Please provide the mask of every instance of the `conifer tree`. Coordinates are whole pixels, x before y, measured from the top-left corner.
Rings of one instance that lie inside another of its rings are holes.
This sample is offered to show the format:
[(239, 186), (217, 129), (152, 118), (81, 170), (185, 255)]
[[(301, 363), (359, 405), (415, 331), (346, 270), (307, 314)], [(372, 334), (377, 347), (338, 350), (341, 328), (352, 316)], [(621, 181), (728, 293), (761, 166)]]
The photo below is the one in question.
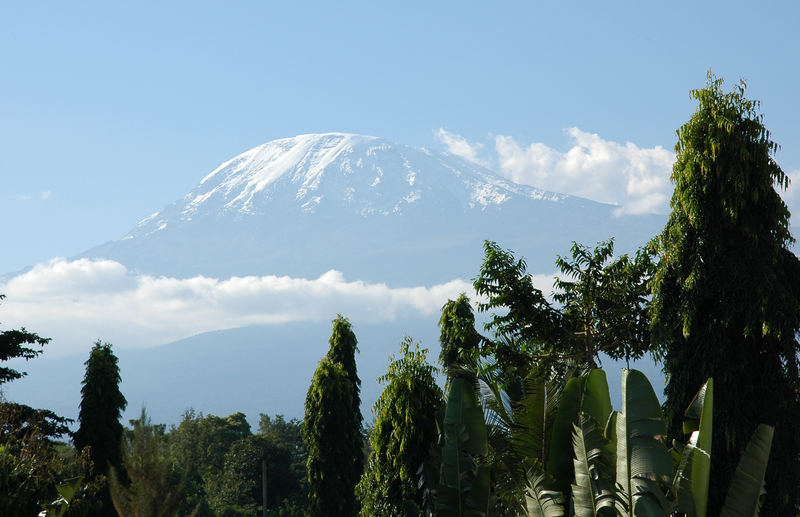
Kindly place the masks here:
[(695, 114), (678, 130), (677, 159), (671, 176), (675, 186), (668, 225), (654, 242), (660, 257), (653, 283), (652, 313), (656, 342), (665, 346), (666, 398), (665, 407), (673, 436), (682, 437), (680, 426), (682, 413), (703, 381), (712, 376), (715, 384), (714, 419), (709, 515), (716, 515), (745, 445), (759, 422), (776, 426), (766, 480), (767, 499), (762, 515), (793, 515), (799, 492), (800, 414), (798, 410), (797, 332), (800, 327), (800, 260), (787, 248), (793, 241), (789, 231), (789, 211), (774, 188), (788, 186), (788, 178), (772, 157), (777, 148), (758, 113), (759, 102), (747, 99), (743, 81), (729, 93), (722, 92), (722, 81), (709, 73), (707, 86), (690, 94), (699, 102)]
[(305, 404), (304, 436), (308, 449), (307, 469), (309, 484), (309, 513), (313, 516), (325, 517), (330, 516), (353, 517), (359, 512), (354, 488), (362, 475), (364, 463), (362, 428), (362, 417), (360, 409), (360, 381), (357, 375), (355, 357), (357, 349), (357, 340), (347, 319), (339, 315), (333, 322), (333, 329), (328, 353), (320, 362), (311, 382)]
[[(121, 413), (128, 403), (118, 387), (121, 380), (117, 357), (113, 353), (111, 343), (102, 343), (98, 340), (92, 349), (89, 358), (85, 363), (86, 370), (81, 391), (82, 396), (79, 415), (79, 428), (74, 436), (75, 448), (81, 450), (90, 446), (90, 457), (93, 464), (92, 479), (107, 475), (111, 466), (122, 474), (122, 445), (123, 427), (120, 421)], [(95, 515), (115, 515), (107, 488), (101, 494), (102, 507), (94, 508)]]

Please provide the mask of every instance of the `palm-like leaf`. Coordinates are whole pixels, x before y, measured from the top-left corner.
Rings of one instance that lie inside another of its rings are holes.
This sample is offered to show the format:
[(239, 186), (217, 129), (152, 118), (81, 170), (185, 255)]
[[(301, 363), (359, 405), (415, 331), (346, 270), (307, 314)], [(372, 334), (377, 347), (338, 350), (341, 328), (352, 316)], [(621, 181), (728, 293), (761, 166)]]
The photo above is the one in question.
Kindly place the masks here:
[(690, 434), (690, 438), (686, 446), (682, 448), (680, 455), (680, 461), (674, 477), (673, 488), (678, 500), (678, 509), (682, 512), (692, 516), (705, 517), (706, 513), (708, 500), (707, 496), (710, 476), (713, 417), (713, 380), (709, 379), (698, 392), (685, 413), (683, 427), (685, 433)]
[(733, 479), (720, 514), (721, 517), (753, 517), (759, 514), (759, 502), (764, 483), (764, 478), (769, 457), (774, 430), (770, 425), (760, 424), (746, 447), (735, 472)]
[(575, 425), (573, 434), (574, 462), (575, 479), (572, 485), (572, 503), (576, 517), (594, 517), (600, 515), (615, 515), (615, 495), (613, 489), (613, 480), (610, 470), (611, 457), (607, 448), (607, 441), (601, 432), (594, 418), (581, 414), (581, 426)]
[(477, 465), (476, 459), (487, 454), (487, 433), (483, 412), (476, 397), (476, 387), (470, 379), (459, 377), (451, 381), (443, 424), (445, 440), (442, 456), (441, 481), (437, 494), (437, 514), (443, 516), (463, 517), (468, 516), (484, 516), (488, 514), (490, 484), (489, 468)]
[(663, 492), (654, 480), (659, 480), (672, 474), (672, 460), (662, 440), (666, 433), (666, 427), (658, 400), (648, 380), (640, 371), (624, 369), (622, 375), (622, 409), (615, 417), (616, 461), (616, 481), (622, 495), (620, 512), (637, 515), (664, 514), (665, 509), (662, 505)]
[(527, 471), (528, 486), (526, 490), (526, 509), (528, 517), (562, 517), (565, 515), (562, 501), (562, 494), (558, 491), (548, 487), (547, 475), (539, 469), (532, 468)]

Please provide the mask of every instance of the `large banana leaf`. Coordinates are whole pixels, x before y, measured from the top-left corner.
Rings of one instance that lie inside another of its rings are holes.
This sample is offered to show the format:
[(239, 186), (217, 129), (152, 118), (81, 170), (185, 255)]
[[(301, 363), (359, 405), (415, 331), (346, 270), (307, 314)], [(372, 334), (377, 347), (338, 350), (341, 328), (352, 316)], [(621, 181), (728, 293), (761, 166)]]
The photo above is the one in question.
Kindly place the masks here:
[(486, 516), (488, 512), (490, 484), (488, 467), (477, 465), (476, 458), (487, 454), (487, 432), (482, 408), (478, 404), (473, 382), (464, 378), (456, 378), (451, 381), (443, 424), (445, 441), (442, 453), (441, 481), (437, 494), (437, 515), (451, 517)]
[(620, 490), (618, 502), (621, 506), (618, 510), (621, 514), (638, 515), (663, 515), (666, 509), (662, 507), (663, 494), (656, 483), (650, 481), (672, 475), (672, 460), (662, 440), (666, 433), (666, 427), (658, 400), (647, 378), (640, 371), (624, 369), (622, 373), (622, 406), (615, 419), (616, 457), (616, 483)]
[(696, 395), (684, 415), (683, 429), (685, 433), (690, 434), (690, 438), (686, 446), (682, 449), (680, 462), (673, 481), (673, 489), (677, 495), (678, 503), (678, 509), (689, 516), (706, 517), (710, 474), (713, 419), (713, 380), (709, 378)]
[(735, 472), (721, 512), (719, 517), (753, 517), (759, 514), (759, 499), (763, 489), (765, 475), (774, 431), (774, 427), (764, 424), (760, 424), (746, 447)]
[(562, 503), (562, 494), (558, 491), (547, 488), (547, 475), (535, 469), (529, 469), (528, 474), (528, 487), (526, 491), (526, 508), (528, 517), (562, 517), (565, 515)]
[(574, 425), (579, 424), (579, 418), (582, 413), (590, 417), (600, 426), (604, 425), (607, 420), (612, 409), (605, 372), (599, 369), (593, 369), (586, 376), (572, 378), (566, 385), (564, 389), (553, 426), (548, 457), (546, 466), (547, 470), (555, 479), (556, 487), (564, 493), (569, 491), (574, 474), (572, 451), (572, 437)]
[(612, 411), (612, 407), (606, 375), (604, 371), (600, 369), (594, 369), (587, 375), (581, 406), (582, 413), (591, 417), (597, 425), (604, 426), (609, 416)]
[(574, 425), (573, 446), (575, 455), (574, 462), (575, 479), (572, 485), (572, 502), (575, 517), (614, 516), (615, 498), (613, 487), (613, 478), (610, 471), (611, 456), (607, 449), (607, 441), (601, 432), (595, 420), (582, 414), (580, 419), (581, 425)]

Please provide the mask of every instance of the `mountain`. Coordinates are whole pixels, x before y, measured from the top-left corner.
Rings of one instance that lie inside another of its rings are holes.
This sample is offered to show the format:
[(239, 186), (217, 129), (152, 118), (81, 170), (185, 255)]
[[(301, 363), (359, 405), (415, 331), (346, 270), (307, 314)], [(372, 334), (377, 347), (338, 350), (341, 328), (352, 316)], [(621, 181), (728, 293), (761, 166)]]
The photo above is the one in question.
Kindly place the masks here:
[(331, 132), (280, 139), (249, 150), (215, 168), (190, 193), (142, 221), (121, 239), (91, 249), (79, 256), (114, 259), (139, 272), (183, 278), (201, 274), (214, 277), (268, 274), (315, 278), (332, 268), (343, 272), (346, 278), (413, 285), (473, 277), (481, 261), (483, 240), (490, 239), (526, 255), (533, 270), (552, 272), (555, 253), (567, 253), (572, 240), (590, 243), (616, 235), (622, 250), (639, 244), (663, 224), (663, 216), (614, 216), (614, 206), (516, 184), (483, 167), (457, 157), (396, 144), (374, 137)]
[[(572, 240), (591, 245), (614, 235), (619, 253), (634, 251), (663, 227), (666, 218), (655, 215), (617, 216), (615, 206), (516, 184), (481, 166), (454, 156), (396, 144), (375, 137), (338, 133), (283, 138), (251, 149), (215, 168), (190, 193), (139, 223), (122, 238), (88, 250), (79, 257), (114, 259), (135, 272), (176, 278), (269, 275), (315, 278), (334, 268), (348, 279), (386, 284), (390, 287), (429, 286), (458, 278), (469, 280), (477, 275), (483, 257), (482, 242), (488, 238), (526, 258), (530, 273), (551, 274), (556, 254), (568, 255)], [(209, 332), (155, 348), (118, 351), (129, 416), (135, 416), (144, 402), (158, 422), (176, 422), (186, 407), (222, 415), (244, 410), (253, 422), (260, 412), (300, 416), (308, 382), (327, 346), (330, 322), (308, 321)], [(376, 378), (385, 372), (388, 359), (405, 333), (423, 341), (433, 362), (438, 355), (436, 316), (413, 316), (382, 323), (352, 319), (361, 352), (358, 357), (365, 413), (381, 391)], [(19, 366), (31, 374), (7, 388), (8, 397), (76, 417), (84, 355), (50, 359), (46, 357)]]

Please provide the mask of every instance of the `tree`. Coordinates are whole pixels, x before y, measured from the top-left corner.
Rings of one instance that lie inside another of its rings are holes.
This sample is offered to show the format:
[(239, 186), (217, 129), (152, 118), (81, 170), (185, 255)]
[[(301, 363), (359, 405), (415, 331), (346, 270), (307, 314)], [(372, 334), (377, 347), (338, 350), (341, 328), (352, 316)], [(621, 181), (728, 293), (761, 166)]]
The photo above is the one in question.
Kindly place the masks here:
[[(287, 451), (289, 458), (289, 474), (282, 480), (280, 487), (268, 488), (268, 502), (276, 501), (284, 512), (278, 514), (282, 516), (294, 515), (289, 509), (295, 506), (297, 515), (305, 515), (305, 507), (308, 496), (308, 479), (306, 465), (308, 457), (308, 452), (303, 439), (303, 421), (296, 419), (286, 420), (283, 415), (279, 414), (273, 417), (266, 414), (260, 414), (259, 429), (258, 433), (277, 451)], [(272, 503), (269, 508), (273, 508)]]
[(798, 400), (797, 332), (800, 328), (800, 260), (787, 249), (793, 241), (789, 231), (789, 211), (774, 187), (787, 188), (788, 178), (772, 157), (777, 148), (763, 124), (758, 102), (746, 98), (744, 81), (725, 94), (722, 81), (709, 73), (706, 87), (690, 93), (699, 105), (689, 121), (678, 130), (677, 155), (671, 178), (675, 186), (668, 223), (653, 245), (660, 256), (653, 282), (652, 319), (656, 342), (665, 347), (664, 367), (667, 377), (665, 410), (671, 422), (670, 434), (679, 435), (680, 413), (704, 379), (713, 375), (717, 388), (709, 514), (717, 514), (736, 463), (756, 425), (762, 422), (775, 426), (775, 436), (766, 479), (768, 493), (764, 513), (768, 515), (794, 515), (795, 504), (800, 501), (800, 415)]
[(649, 319), (647, 315), (647, 281), (651, 275), (652, 265), (649, 254), (641, 249), (632, 260), (627, 254), (613, 261), (614, 239), (599, 242), (593, 250), (574, 242), (571, 251), (571, 259), (557, 256), (556, 263), (564, 278), (556, 277), (554, 299), (562, 305), (563, 348), (576, 357), (582, 357), (582, 361), (590, 368), (596, 367), (595, 359), (600, 351), (614, 359), (639, 359), (650, 349)]
[(167, 436), (169, 454), (172, 465), (185, 481), (185, 494), (182, 509), (185, 513), (197, 507), (202, 515), (214, 515), (211, 506), (217, 505), (218, 510), (225, 502), (212, 494), (214, 488), (222, 486), (226, 455), (235, 444), (251, 436), (250, 427), (243, 413), (238, 412), (225, 417), (199, 414), (191, 409), (184, 413), (182, 421), (177, 427), (173, 426)]
[(441, 309), (441, 316), (439, 321), (440, 333), (439, 339), (441, 348), (439, 362), (449, 375), (449, 368), (460, 363), (474, 363), (478, 357), (483, 339), (475, 328), (475, 317), (468, 297), (463, 293), (455, 300), (448, 300)]
[[(140, 418), (132, 421), (133, 430), (123, 443), (123, 465), (131, 482), (127, 484), (114, 466), (109, 469), (109, 485), (114, 507), (120, 517), (176, 517), (181, 514), (180, 509), (182, 505), (185, 486), (185, 478), (176, 481), (173, 476), (167, 448), (163, 425), (152, 425), (146, 412), (143, 407)], [(196, 515), (197, 509), (191, 514)]]
[(647, 283), (652, 273), (652, 264), (647, 250), (641, 250), (632, 258), (626, 255), (613, 259), (613, 239), (598, 243), (593, 250), (574, 242), (569, 257), (558, 256), (555, 263), (563, 275), (555, 279), (553, 298), (559, 305), (551, 304), (539, 289), (534, 286), (523, 259), (516, 260), (512, 252), (503, 250), (495, 243), (487, 241), (484, 246), (485, 256), (479, 276), (473, 281), (476, 293), (488, 299), (477, 307), (483, 311), (501, 309), (501, 314), (494, 314), (486, 328), (495, 332), (494, 342), (485, 347), (508, 372), (518, 371), (518, 378), (525, 378), (533, 364), (552, 366), (575, 362), (589, 368), (594, 367), (601, 353), (615, 359), (637, 359), (652, 349), (649, 332)]
[[(82, 385), (79, 418), (80, 425), (73, 438), (75, 447), (80, 451), (87, 447), (94, 468), (89, 476), (93, 479), (106, 476), (111, 466), (122, 473), (122, 445), (123, 427), (120, 421), (121, 413), (128, 403), (118, 387), (121, 380), (117, 357), (113, 353), (111, 344), (107, 343), (103, 344), (98, 340), (94, 345), (85, 364), (86, 370)], [(101, 507), (93, 509), (96, 515), (107, 515), (113, 512), (110, 496), (106, 487), (100, 496)]]
[[(70, 431), (68, 425), (71, 421), (45, 409), (38, 409), (22, 404), (6, 401), (2, 392), (3, 384), (23, 377), (27, 373), (5, 366), (0, 366), (0, 515), (34, 515), (40, 510), (39, 501), (52, 501), (57, 495), (56, 484), (67, 466), (56, 450), (56, 439)], [(44, 351), (27, 345), (42, 347), (51, 340), (22, 328), (18, 330), (8, 330), (0, 332), (0, 363), (19, 358), (30, 360)], [(0, 294), (0, 302), (5, 297)]]
[(435, 368), (427, 362), (427, 349), (422, 349), (408, 337), (401, 342), (399, 357), (392, 357), (386, 374), (378, 379), (385, 387), (373, 409), (376, 418), (370, 438), (371, 450), (366, 470), (360, 481), (358, 490), (362, 504), (361, 515), (365, 517), (403, 515), (408, 502), (413, 502), (418, 508), (423, 506), (422, 491), (418, 485), (417, 472), (426, 460), (431, 449), (438, 441), (437, 420), (431, 417), (444, 409), (443, 393), (434, 380)]
[(339, 315), (333, 322), (333, 330), (328, 353), (320, 362), (311, 382), (305, 402), (304, 439), (308, 449), (309, 511), (312, 516), (334, 516), (349, 517), (354, 516), (359, 512), (354, 490), (363, 471), (364, 464), (362, 430), (362, 416), (360, 410), (360, 381), (356, 373), (355, 353), (357, 349), (357, 340), (347, 319)]
[[(40, 348), (49, 343), (50, 338), (42, 338), (37, 334), (29, 332), (24, 328), (17, 330), (9, 330), (0, 332), (0, 361), (4, 362), (11, 359), (20, 358), (27, 360), (37, 357), (43, 350), (32, 348), (25, 345), (38, 345)], [(6, 366), (0, 366), (0, 395), (2, 392), (2, 385), (6, 383), (21, 378), (27, 374)], [(4, 299), (5, 295), (0, 294), (0, 302)]]

